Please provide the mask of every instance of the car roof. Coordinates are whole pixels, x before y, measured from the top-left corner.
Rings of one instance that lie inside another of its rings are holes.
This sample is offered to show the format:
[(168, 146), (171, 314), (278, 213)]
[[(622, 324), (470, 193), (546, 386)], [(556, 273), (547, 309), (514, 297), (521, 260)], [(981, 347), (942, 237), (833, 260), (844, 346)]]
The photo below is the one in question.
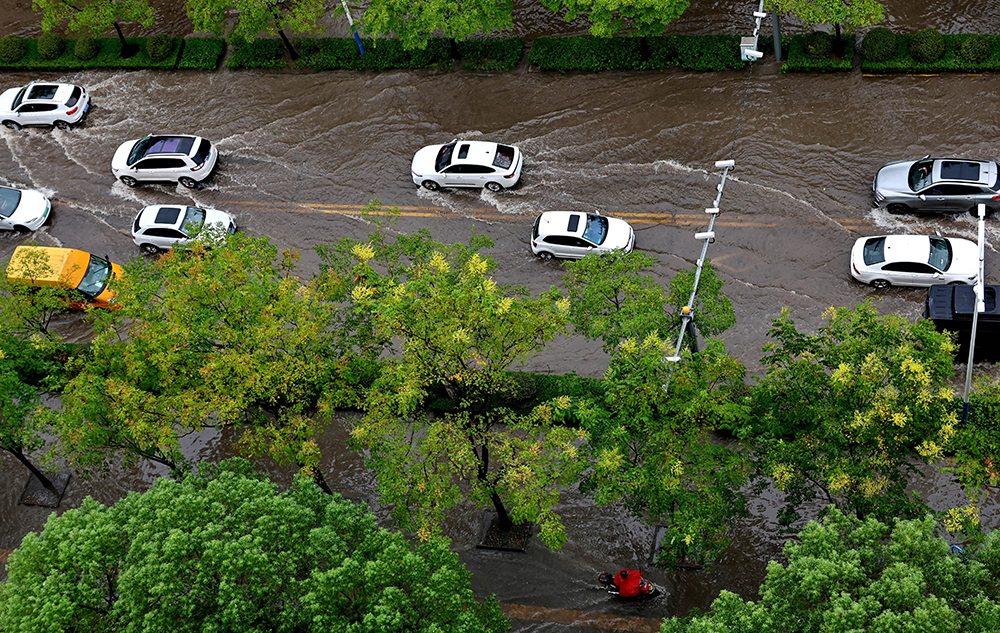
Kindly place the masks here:
[(31, 102), (47, 102), (56, 101), (61, 102), (67, 99), (75, 86), (71, 84), (46, 82), (29, 83), (22, 103)]
[[(460, 140), (455, 142), (455, 150), (452, 155), (452, 165), (461, 164), (492, 165), (493, 160), (499, 144), (495, 142), (479, 141), (468, 141)], [(459, 158), (459, 152), (463, 145), (469, 145), (468, 153), (465, 158)]]
[(582, 236), (587, 224), (586, 219), (587, 213), (583, 212), (551, 211), (541, 213), (538, 230), (539, 236), (560, 235)]
[(884, 263), (919, 261), (925, 263), (930, 253), (929, 236), (901, 235), (888, 235), (886, 239), (883, 251), (885, 259)]
[(187, 205), (154, 205), (145, 207), (140, 213), (139, 220), (140, 229), (144, 229), (156, 226), (174, 228), (178, 228), (185, 215)]
[(939, 158), (934, 159), (936, 182), (950, 182), (973, 183), (981, 185), (989, 185), (996, 180), (997, 170), (994, 161), (987, 161), (959, 158)]
[(147, 156), (155, 154), (174, 154), (189, 155), (196, 146), (201, 137), (186, 135), (153, 135), (148, 137), (151, 141), (143, 155)]

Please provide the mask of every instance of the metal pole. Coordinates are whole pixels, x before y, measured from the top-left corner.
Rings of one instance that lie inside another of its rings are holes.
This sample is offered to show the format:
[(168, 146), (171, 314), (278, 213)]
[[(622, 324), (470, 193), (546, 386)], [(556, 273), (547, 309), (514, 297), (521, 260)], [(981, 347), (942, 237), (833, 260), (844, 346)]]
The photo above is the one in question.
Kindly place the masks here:
[(973, 315), (972, 327), (970, 335), (969, 350), (966, 373), (963, 403), (962, 426), (968, 422), (972, 370), (973, 366), (978, 319), (978, 315), (981, 311), (985, 311), (984, 262), (985, 256), (985, 204), (978, 204), (978, 238), (979, 260), (979, 273), (974, 290), (976, 298), (976, 306)]
[(782, 59), (782, 53), (780, 31), (780, 20), (777, 10), (771, 12), (772, 24), (772, 29), (775, 57), (779, 63)]

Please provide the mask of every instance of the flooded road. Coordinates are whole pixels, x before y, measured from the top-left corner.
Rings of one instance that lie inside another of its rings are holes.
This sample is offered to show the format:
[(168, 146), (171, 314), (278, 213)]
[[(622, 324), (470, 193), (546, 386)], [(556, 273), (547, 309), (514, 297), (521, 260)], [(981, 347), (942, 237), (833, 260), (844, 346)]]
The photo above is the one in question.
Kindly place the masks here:
[[(94, 105), (85, 125), (73, 130), (0, 130), (0, 184), (40, 189), (54, 199), (53, 219), (31, 237), (0, 233), (0, 260), (26, 240), (90, 250), (122, 262), (139, 255), (128, 230), (141, 206), (184, 202), (234, 213), (241, 229), (302, 252), (305, 275), (316, 269), (315, 244), (367, 234), (359, 210), (373, 198), (402, 209), (397, 230), (407, 232), (426, 226), (438, 240), (464, 240), (475, 231), (492, 237), (500, 281), (524, 284), (537, 293), (561, 282), (559, 265), (534, 260), (527, 245), (534, 216), (542, 210), (596, 210), (628, 219), (637, 228), (637, 248), (660, 259), (654, 274), (663, 283), (695, 261), (701, 248), (692, 233), (703, 229), (719, 175), (712, 163), (733, 154), (736, 165), (726, 189), (710, 255), (724, 281), (739, 321), (727, 334), (727, 349), (755, 370), (771, 319), (786, 305), (801, 325), (817, 327), (823, 310), (880, 295), (882, 310), (918, 317), (926, 292), (911, 288), (877, 293), (852, 281), (847, 273), (849, 247), (858, 236), (892, 232), (933, 232), (975, 239), (971, 217), (894, 217), (870, 208), (871, 178), (884, 162), (929, 154), (989, 158), (1000, 157), (1000, 131), (992, 114), (1000, 97), (1000, 76), (864, 77), (856, 72), (829, 76), (785, 76), (773, 62), (758, 65), (748, 85), (747, 72), (558, 74), (435, 72), (91, 72), (41, 75), (89, 87)], [(570, 540), (555, 553), (533, 541), (525, 555), (474, 550), (479, 509), (463, 507), (449, 523), (449, 536), (474, 575), (475, 590), (517, 605), (654, 618), (706, 608), (723, 587), (751, 599), (784, 538), (775, 528), (776, 496), (753, 500), (754, 517), (740, 526), (737, 544), (715, 572), (650, 572), (669, 589), (665, 598), (642, 608), (610, 602), (593, 581), (602, 569), (646, 566), (654, 528), (627, 518), (620, 508), (596, 509), (582, 496), (570, 492), (561, 507)], [(527, 156), (520, 186), (501, 195), (477, 190), (420, 191), (409, 181), (409, 162), (416, 148), (457, 138), (498, 140), (519, 145)], [(129, 190), (110, 175), (110, 158), (119, 143), (151, 133), (201, 134), (216, 143), (222, 155), (216, 173), (200, 191), (152, 184)], [(886, 2), (891, 25), (908, 31), (933, 25), (946, 32), (981, 32), (1000, 17), (1000, 2), (956, 3), (947, 14), (924, 3)], [(28, 475), (14, 459), (3, 459), (0, 465), (0, 550), (15, 548), (26, 531), (41, 529), (49, 510), (15, 505)], [(374, 483), (357, 456), (344, 447), (346, 419), (337, 421), (320, 438), (328, 481), (337, 492), (374, 499)], [(597, 344), (565, 337), (527, 366), (534, 371), (601, 375), (607, 360)], [(77, 506), (87, 494), (110, 504), (130, 490), (143, 490), (164, 472), (148, 467), (71, 484), (62, 508)], [(748, 22), (749, 3), (698, 2), (673, 26), (676, 32), (740, 32)], [(565, 24), (527, 3), (519, 3), (518, 36), (584, 32), (587, 25)], [(232, 454), (226, 435), (207, 432), (185, 446), (189, 457), (215, 461)], [(997, 283), (1000, 219), (988, 222), (987, 280)], [(934, 478), (921, 489), (937, 508), (956, 504), (957, 490)], [(5, 17), (6, 30), (31, 34), (37, 19), (17, 9)], [(519, 630), (577, 631), (551, 616), (547, 622), (519, 622)], [(184, 35), (186, 18), (174, 8), (158, 28)], [(0, 73), (0, 89), (21, 85), (37, 75)], [(284, 484), (293, 471), (262, 462), (260, 466)], [(85, 338), (87, 328), (69, 321), (61, 327), (75, 339)], [(982, 514), (993, 523), (999, 514), (991, 499)]]

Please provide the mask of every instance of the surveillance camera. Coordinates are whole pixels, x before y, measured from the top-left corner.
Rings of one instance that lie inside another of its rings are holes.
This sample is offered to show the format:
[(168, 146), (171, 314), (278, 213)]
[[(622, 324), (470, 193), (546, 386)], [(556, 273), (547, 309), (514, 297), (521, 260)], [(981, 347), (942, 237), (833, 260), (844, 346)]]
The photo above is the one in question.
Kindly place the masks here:
[(735, 164), (734, 160), (728, 160), (715, 161), (715, 168), (733, 168)]
[(768, 14), (764, 12), (754, 11), (752, 15), (756, 18), (765, 18)]
[(695, 234), (695, 239), (700, 240), (714, 240), (715, 236), (714, 231), (710, 231), (706, 232), (700, 232)]
[(753, 50), (748, 50), (744, 52), (746, 56), (753, 59), (759, 59), (763, 57), (763, 53), (759, 51)]

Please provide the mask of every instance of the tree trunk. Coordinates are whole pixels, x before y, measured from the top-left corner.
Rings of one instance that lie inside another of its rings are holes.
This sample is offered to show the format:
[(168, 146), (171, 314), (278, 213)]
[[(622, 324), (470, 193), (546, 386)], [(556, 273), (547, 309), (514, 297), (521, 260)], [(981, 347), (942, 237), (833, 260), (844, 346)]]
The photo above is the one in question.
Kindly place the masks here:
[[(318, 467), (310, 467), (309, 470), (311, 476), (314, 482), (325, 494), (332, 495), (333, 491), (328, 485), (322, 472)], [(303, 468), (302, 464), (298, 464), (299, 468)]]
[(505, 508), (503, 503), (496, 491), (490, 490), (490, 496), (496, 510), (498, 519), (498, 528), (504, 532), (508, 532), (512, 530), (514, 526), (513, 522)]
[(130, 58), (139, 52), (139, 46), (128, 44), (125, 38), (118, 22), (115, 20), (114, 25), (115, 29), (120, 39), (122, 47), (121, 52), (121, 57), (124, 59)]
[(40, 482), (47, 490), (58, 497), (60, 495), (51, 481), (26, 458), (20, 448), (11, 448), (3, 447), (9, 452), (17, 458), (20, 462), (26, 466), (29, 470)]
[(841, 38), (841, 32), (840, 23), (834, 25), (835, 27), (835, 33), (836, 35), (834, 45), (834, 52), (836, 56), (840, 57), (844, 57), (844, 44)]
[(283, 29), (279, 29), (278, 32), (293, 62), (298, 59), (299, 59), (299, 55), (283, 31)]

